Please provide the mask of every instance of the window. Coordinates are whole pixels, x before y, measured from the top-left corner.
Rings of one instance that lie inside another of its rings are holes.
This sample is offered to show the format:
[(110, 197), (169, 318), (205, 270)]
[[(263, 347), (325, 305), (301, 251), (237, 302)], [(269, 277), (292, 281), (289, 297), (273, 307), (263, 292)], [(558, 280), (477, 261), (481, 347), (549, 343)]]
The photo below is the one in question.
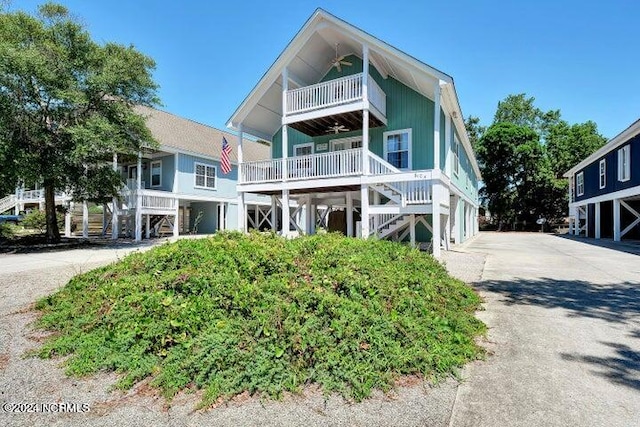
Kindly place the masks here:
[(585, 173), (581, 172), (577, 174), (576, 178), (577, 184), (576, 183), (577, 189), (577, 196), (582, 196), (584, 193), (584, 174)]
[(454, 175), (458, 176), (459, 174), (459, 151), (460, 143), (457, 138), (458, 137), (454, 135), (454, 143), (452, 148), (453, 150), (452, 163), (453, 161), (453, 171)]
[(606, 159), (602, 159), (599, 163), (599, 188), (603, 190), (606, 186)]
[(383, 136), (384, 144), (384, 156), (387, 162), (400, 169), (410, 169), (411, 165), (411, 129), (405, 129), (396, 131), (384, 132)]
[(306, 143), (308, 144), (303, 144), (295, 145), (294, 148), (294, 154), (296, 157), (299, 156), (309, 155), (313, 154), (313, 143)]
[(630, 145), (627, 145), (618, 150), (618, 180), (622, 182), (630, 180)]
[(357, 136), (355, 137), (351, 137), (331, 140), (331, 146), (333, 151), (338, 151), (351, 149), (362, 148), (362, 136)]
[(195, 162), (195, 188), (212, 189), (216, 189), (216, 168), (213, 166)]
[(158, 187), (162, 185), (162, 162), (160, 161), (155, 161), (151, 162), (151, 186), (154, 187)]

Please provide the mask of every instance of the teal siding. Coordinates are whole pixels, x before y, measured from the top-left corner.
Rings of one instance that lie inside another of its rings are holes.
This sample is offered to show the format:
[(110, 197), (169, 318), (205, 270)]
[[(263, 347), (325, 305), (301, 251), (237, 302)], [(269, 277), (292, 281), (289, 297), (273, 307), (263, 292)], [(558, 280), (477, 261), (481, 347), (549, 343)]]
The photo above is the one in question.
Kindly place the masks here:
[[(462, 192), (476, 202), (478, 194), (477, 190), (478, 180), (468, 155), (460, 142), (459, 159), (459, 173), (456, 175), (453, 171), (453, 166), (452, 169), (452, 175), (451, 179)], [(454, 129), (456, 136), (458, 136), (458, 132)], [(459, 136), (458, 139), (460, 141)]]
[[(383, 157), (383, 132), (411, 128), (412, 132), (412, 169), (433, 169), (433, 132), (434, 102), (425, 97), (391, 77), (383, 79), (374, 67), (370, 66), (370, 74), (386, 94), (387, 100), (387, 127), (370, 128), (370, 150), (379, 156)], [(313, 138), (293, 129), (288, 128), (289, 156), (293, 156), (293, 145), (311, 142), (315, 143), (314, 152), (323, 152), (317, 150), (317, 144), (328, 143), (329, 140), (361, 135), (361, 129), (346, 133), (324, 135)], [(346, 59), (354, 64), (349, 67), (343, 67), (342, 73), (338, 73), (333, 67), (320, 81), (325, 81), (358, 73), (362, 71), (362, 59), (352, 55)], [(273, 158), (282, 158), (282, 140), (281, 129), (273, 137), (272, 154)]]

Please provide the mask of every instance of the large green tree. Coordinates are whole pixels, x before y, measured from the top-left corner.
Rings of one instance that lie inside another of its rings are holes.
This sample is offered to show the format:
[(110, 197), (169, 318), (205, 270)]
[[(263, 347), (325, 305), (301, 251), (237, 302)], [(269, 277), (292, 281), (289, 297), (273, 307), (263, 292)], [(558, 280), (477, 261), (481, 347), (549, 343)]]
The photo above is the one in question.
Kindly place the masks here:
[(475, 147), (485, 184), (481, 195), (496, 218), (503, 223), (517, 220), (531, 222), (540, 217), (556, 220), (566, 215), (567, 193), (567, 181), (561, 176), (570, 168), (603, 145), (607, 140), (598, 133), (596, 123), (590, 122), (570, 125), (561, 118), (560, 110), (543, 111), (535, 105), (535, 99), (523, 93), (508, 96), (498, 104), (493, 124), (485, 131), (477, 118), (469, 117), (465, 123), (471, 139), (477, 141)]
[(55, 215), (55, 191), (72, 191), (75, 198), (81, 200), (104, 200), (117, 194), (122, 184), (118, 175), (111, 168), (110, 162), (114, 152), (133, 155), (143, 148), (156, 145), (145, 123), (145, 118), (134, 111), (136, 105), (156, 105), (158, 101), (156, 93), (157, 86), (152, 77), (155, 62), (132, 47), (109, 43), (100, 44), (93, 41), (85, 27), (70, 17), (66, 7), (46, 2), (35, 16), (22, 12), (0, 11), (0, 159), (2, 163), (0, 178), (5, 191), (20, 183), (42, 183), (44, 187), (47, 224), (46, 240), (57, 241), (60, 237)]

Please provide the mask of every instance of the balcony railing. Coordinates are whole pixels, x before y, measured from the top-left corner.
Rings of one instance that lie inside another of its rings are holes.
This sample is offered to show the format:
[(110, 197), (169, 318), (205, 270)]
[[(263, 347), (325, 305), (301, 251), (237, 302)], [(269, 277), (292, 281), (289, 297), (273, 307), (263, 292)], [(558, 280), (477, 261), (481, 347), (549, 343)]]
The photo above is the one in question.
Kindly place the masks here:
[[(155, 190), (139, 190), (141, 205), (142, 210), (160, 210), (165, 211), (174, 210), (177, 208), (178, 200), (174, 194), (170, 192), (159, 191)], [(138, 205), (138, 191), (129, 189), (125, 187), (122, 192), (127, 209), (135, 209)]]
[[(293, 115), (350, 103), (363, 100), (363, 73), (356, 74), (287, 91), (286, 98), (286, 115)], [(369, 75), (369, 102), (381, 113), (386, 116), (386, 95), (372, 77)]]
[[(344, 150), (287, 158), (287, 180), (294, 180), (350, 176), (362, 174), (362, 149), (356, 149)], [(273, 182), (282, 180), (284, 159), (273, 159), (266, 161), (241, 163), (240, 184)]]

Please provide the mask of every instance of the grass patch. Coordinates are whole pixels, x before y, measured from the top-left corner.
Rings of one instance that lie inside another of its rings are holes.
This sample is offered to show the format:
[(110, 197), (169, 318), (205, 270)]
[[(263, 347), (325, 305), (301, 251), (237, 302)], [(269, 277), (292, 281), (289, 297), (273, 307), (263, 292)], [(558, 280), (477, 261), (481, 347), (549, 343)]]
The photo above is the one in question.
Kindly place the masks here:
[(205, 388), (203, 405), (247, 391), (278, 397), (285, 391), (295, 392), (308, 383), (318, 383), (326, 393), (336, 392), (358, 401), (368, 396), (374, 388), (389, 390), (400, 375), (416, 374), (437, 380), (484, 353), (474, 339), (485, 331), (485, 325), (473, 316), (481, 300), (467, 285), (453, 278), (431, 256), (389, 241), (349, 239), (331, 233), (288, 240), (269, 234), (220, 233), (208, 239), (183, 240), (129, 256), (119, 262), (75, 277), (60, 291), (39, 301), (36, 306), (42, 313), (38, 326), (56, 332), (38, 352), (39, 356), (71, 355), (66, 362), (68, 374), (83, 376), (105, 369), (123, 374), (117, 386), (126, 389), (147, 376), (169, 398), (182, 389)]

